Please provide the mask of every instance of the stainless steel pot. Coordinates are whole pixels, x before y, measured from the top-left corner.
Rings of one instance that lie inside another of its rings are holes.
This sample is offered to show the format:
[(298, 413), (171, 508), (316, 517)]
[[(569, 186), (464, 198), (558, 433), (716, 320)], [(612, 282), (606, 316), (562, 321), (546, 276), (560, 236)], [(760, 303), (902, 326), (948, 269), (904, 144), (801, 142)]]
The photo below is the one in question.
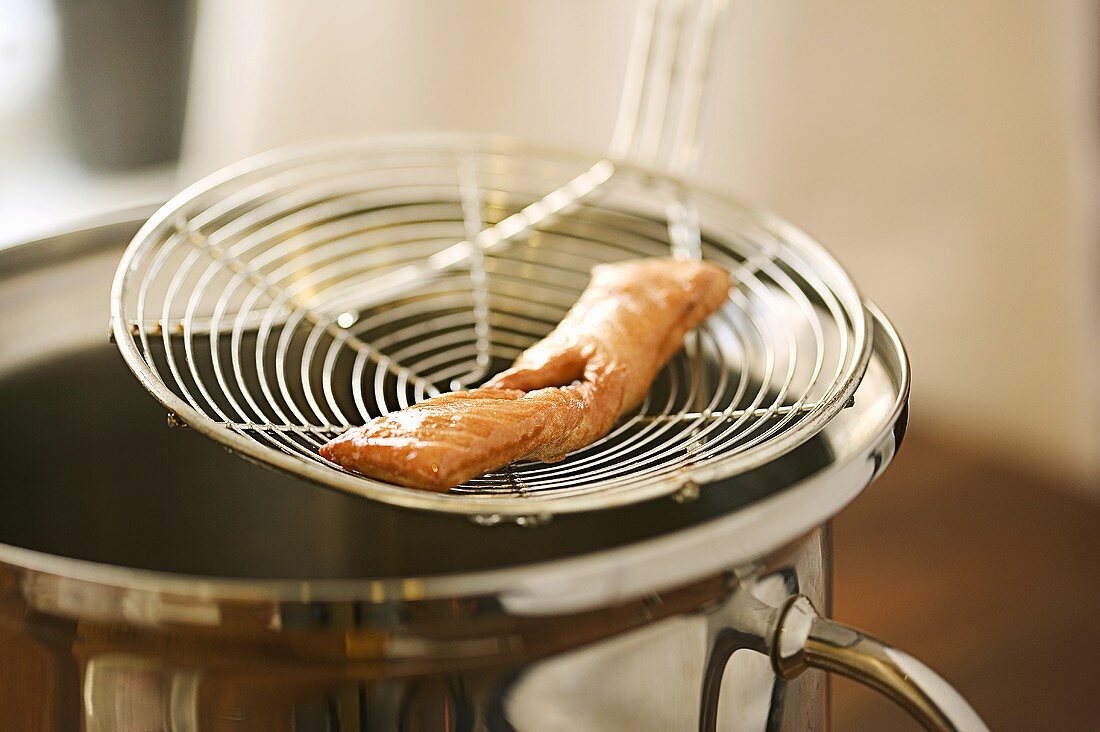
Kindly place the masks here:
[(0, 250), (0, 406), (5, 432), (0, 448), (6, 473), (0, 506), (0, 727), (26, 729), (144, 730), (149, 729), (826, 729), (829, 685), (820, 668), (852, 676), (892, 696), (930, 729), (985, 729), (963, 700), (935, 675), (907, 655), (816, 614), (829, 609), (829, 519), (864, 489), (891, 460), (904, 430), (910, 376), (903, 347), (889, 323), (874, 307), (874, 353), (853, 402), (812, 439), (776, 461), (730, 479), (724, 490), (662, 498), (609, 511), (560, 515), (546, 527), (477, 526), (466, 518), (380, 504), (258, 468), (185, 431), (168, 432), (160, 407), (137, 387), (107, 339), (107, 297), (117, 260), (147, 212), (133, 212), (95, 226)]

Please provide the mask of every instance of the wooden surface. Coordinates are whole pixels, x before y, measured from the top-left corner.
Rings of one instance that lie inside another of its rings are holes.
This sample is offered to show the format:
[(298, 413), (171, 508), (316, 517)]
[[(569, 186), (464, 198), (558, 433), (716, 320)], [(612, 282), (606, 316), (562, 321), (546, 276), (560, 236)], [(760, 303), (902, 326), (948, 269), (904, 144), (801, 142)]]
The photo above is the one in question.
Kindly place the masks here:
[[(1033, 475), (1013, 465), (976, 455), (946, 437), (933, 436), (916, 424), (895, 462), (880, 480), (835, 520), (834, 617), (867, 631), (911, 653), (942, 674), (971, 701), (992, 730), (1100, 730), (1100, 506), (1081, 499), (1054, 477)], [(833, 727), (836, 732), (851, 730), (915, 730), (919, 728), (875, 694), (844, 680), (833, 683)]]

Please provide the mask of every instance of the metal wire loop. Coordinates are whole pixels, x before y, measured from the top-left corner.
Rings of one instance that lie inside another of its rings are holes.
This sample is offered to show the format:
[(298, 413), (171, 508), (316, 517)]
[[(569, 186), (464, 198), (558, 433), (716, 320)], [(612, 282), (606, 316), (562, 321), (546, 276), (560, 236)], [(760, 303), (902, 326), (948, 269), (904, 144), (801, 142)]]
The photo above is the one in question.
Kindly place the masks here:
[[(841, 269), (821, 248), (787, 224), (671, 179), (619, 163), (603, 183), (599, 199), (572, 200), (566, 216), (530, 206), (592, 170), (592, 159), (476, 139), (443, 137), (416, 142), (385, 141), (290, 154), (198, 186), (168, 205), (138, 233), (118, 271), (112, 305), (116, 341), (137, 377), (179, 418), (240, 453), (332, 486), (404, 505), (474, 513), (526, 514), (608, 507), (673, 492), (687, 482), (702, 484), (765, 463), (809, 438), (848, 402), (868, 360), (870, 337), (859, 295)], [(345, 471), (317, 455), (319, 445), (349, 427), (439, 393), (477, 385), (554, 327), (586, 285), (592, 265), (634, 257), (670, 255), (703, 257), (730, 269), (736, 285), (727, 303), (662, 371), (641, 408), (599, 441), (556, 464), (521, 463), (471, 481), (447, 494), (427, 494), (380, 483)], [(684, 190), (690, 193), (689, 225), (684, 230)]]

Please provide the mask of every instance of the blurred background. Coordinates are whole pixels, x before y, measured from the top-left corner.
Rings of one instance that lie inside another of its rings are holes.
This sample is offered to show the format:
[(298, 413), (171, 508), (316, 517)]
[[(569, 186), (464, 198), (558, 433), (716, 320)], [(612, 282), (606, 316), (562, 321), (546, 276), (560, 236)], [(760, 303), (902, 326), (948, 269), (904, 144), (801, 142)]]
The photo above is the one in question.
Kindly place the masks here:
[[(817, 236), (896, 323), (911, 352), (914, 372), (912, 431), (894, 469), (836, 522), (836, 616), (886, 636), (945, 673), (999, 729), (1100, 728), (1100, 684), (1090, 662), (1100, 647), (1100, 362), (1100, 9), (1091, 0), (832, 0), (734, 0), (718, 66), (699, 177), (709, 186), (777, 212)], [(442, 129), (497, 133), (600, 152), (612, 132), (636, 1), (431, 0), (0, 0), (0, 243), (55, 231), (90, 214), (123, 205), (159, 201), (208, 172), (260, 150), (316, 137)], [(906, 723), (883, 702), (840, 682), (834, 718), (838, 729), (903, 728)]]

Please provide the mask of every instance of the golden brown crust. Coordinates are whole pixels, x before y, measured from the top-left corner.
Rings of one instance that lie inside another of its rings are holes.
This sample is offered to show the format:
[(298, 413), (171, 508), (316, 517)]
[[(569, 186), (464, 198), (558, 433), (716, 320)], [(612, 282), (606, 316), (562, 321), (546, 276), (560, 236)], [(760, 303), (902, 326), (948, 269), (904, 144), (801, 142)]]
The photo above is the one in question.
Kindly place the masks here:
[(552, 462), (606, 435), (619, 415), (638, 406), (662, 365), (681, 347), (684, 335), (719, 307), (729, 292), (728, 272), (710, 263), (664, 259), (646, 259), (596, 266), (589, 286), (553, 333), (524, 352), (512, 367), (478, 389), (436, 397), (350, 430), (320, 448), (323, 457), (366, 475), (410, 487), (441, 491), (522, 458)]

